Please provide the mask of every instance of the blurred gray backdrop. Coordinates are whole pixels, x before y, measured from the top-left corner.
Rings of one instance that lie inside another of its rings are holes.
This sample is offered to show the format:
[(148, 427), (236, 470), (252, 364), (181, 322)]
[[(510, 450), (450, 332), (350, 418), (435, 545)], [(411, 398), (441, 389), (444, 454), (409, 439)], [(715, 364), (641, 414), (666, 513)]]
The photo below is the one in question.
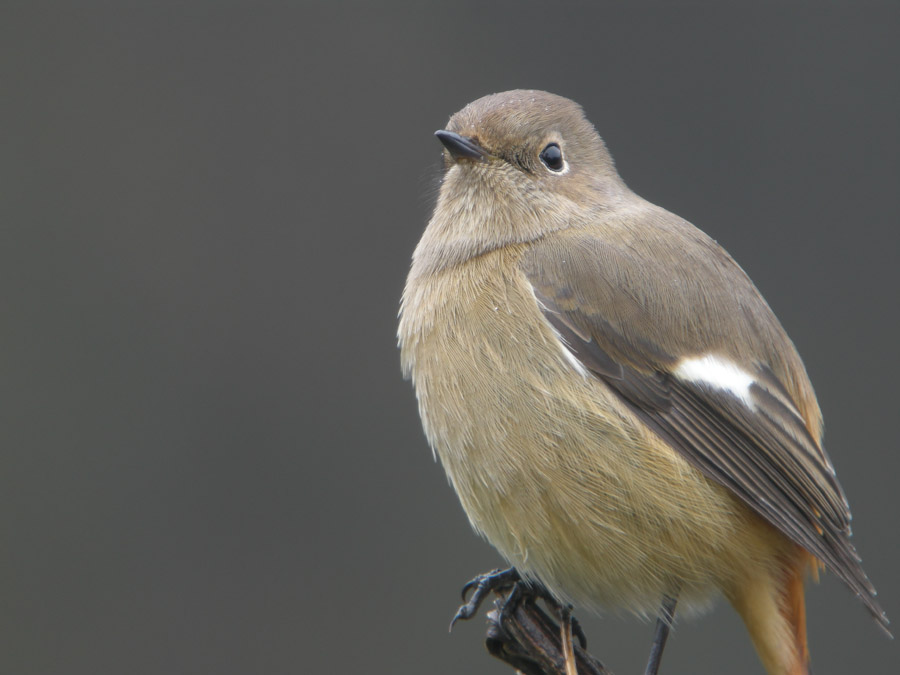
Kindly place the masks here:
[[(756, 281), (803, 354), (827, 418), (827, 445), (854, 510), (855, 541), (890, 616), (900, 621), (898, 509), (898, 348), (900, 172), (900, 3), (873, 3), (583, 3), (321, 4), (316, 2), (3, 2), (0, 18), (0, 672), (14, 674), (350, 673), (508, 673), (482, 650), (483, 618), (446, 630), (464, 580), (501, 562), (472, 532), (420, 430), (412, 389), (400, 376), (395, 335), (398, 302), (411, 253), (433, 207), (441, 149), (431, 133), (464, 104), (485, 94), (519, 87), (547, 89), (579, 101), (609, 145), (623, 176), (636, 192), (690, 220), (720, 241)], [(898, 673), (900, 653), (842, 586), (829, 577), (807, 594), (815, 673)], [(761, 673), (748, 639), (731, 608), (721, 604), (711, 616), (679, 624), (662, 666), (665, 673)], [(591, 649), (619, 674), (641, 672), (653, 628), (626, 616), (587, 621)]]

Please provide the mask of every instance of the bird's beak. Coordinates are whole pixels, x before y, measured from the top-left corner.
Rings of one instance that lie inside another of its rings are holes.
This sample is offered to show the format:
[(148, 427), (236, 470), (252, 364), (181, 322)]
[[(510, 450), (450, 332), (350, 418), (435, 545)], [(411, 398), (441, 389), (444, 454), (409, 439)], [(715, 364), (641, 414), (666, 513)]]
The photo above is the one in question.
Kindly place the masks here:
[(449, 152), (453, 157), (457, 161), (464, 158), (479, 161), (483, 161), (487, 159), (488, 154), (484, 149), (471, 139), (462, 136), (456, 133), (445, 130), (437, 130), (435, 135)]

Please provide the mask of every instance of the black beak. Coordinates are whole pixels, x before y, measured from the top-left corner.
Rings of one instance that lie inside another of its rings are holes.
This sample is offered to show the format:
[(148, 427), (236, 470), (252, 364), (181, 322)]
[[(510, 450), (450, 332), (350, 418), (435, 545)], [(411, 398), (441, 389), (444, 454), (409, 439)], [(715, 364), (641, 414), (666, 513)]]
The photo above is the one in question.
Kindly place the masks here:
[(453, 132), (442, 130), (437, 130), (435, 135), (450, 153), (456, 161), (464, 158), (475, 160), (483, 160), (487, 157), (488, 153), (471, 139), (462, 136)]

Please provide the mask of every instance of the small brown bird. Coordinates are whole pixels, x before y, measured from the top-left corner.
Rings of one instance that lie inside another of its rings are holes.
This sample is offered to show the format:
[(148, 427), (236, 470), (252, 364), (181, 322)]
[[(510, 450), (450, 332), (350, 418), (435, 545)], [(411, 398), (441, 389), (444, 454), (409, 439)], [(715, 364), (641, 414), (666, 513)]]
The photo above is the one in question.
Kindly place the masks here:
[(805, 574), (823, 565), (845, 582), (886, 629), (888, 623), (850, 541), (850, 510), (822, 444), (822, 416), (802, 361), (776, 317), (746, 274), (717, 243), (681, 218), (636, 196), (622, 181), (601, 138), (574, 102), (541, 91), (513, 91), (480, 98), (457, 113), (437, 136), (445, 148), (446, 170), (433, 217), (416, 249), (402, 300), (399, 334), (403, 371), (414, 383), (423, 426), (474, 528), (525, 576), (537, 580), (560, 600), (591, 609), (622, 608), (647, 617), (678, 598), (680, 611), (698, 612), (720, 592), (741, 615), (767, 671), (774, 675), (808, 673), (804, 588)]

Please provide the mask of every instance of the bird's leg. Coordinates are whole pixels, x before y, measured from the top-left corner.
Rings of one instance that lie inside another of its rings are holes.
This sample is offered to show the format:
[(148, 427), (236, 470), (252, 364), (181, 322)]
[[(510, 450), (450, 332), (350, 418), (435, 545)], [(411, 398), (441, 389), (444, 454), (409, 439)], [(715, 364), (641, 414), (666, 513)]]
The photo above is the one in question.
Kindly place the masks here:
[(656, 624), (654, 637), (645, 671), (645, 675), (657, 675), (659, 668), (663, 651), (674, 617), (677, 600), (677, 596), (664, 595), (659, 614)]
[[(451, 630), (458, 620), (467, 620), (476, 614), (485, 598), (490, 592), (495, 591), (500, 593), (513, 587), (522, 579), (515, 568), (511, 567), (505, 570), (495, 569), (488, 573), (479, 575), (465, 584), (462, 590), (462, 600), (466, 603), (460, 606), (450, 625)], [(466, 601), (467, 593), (474, 588), (475, 589), (470, 600)]]

